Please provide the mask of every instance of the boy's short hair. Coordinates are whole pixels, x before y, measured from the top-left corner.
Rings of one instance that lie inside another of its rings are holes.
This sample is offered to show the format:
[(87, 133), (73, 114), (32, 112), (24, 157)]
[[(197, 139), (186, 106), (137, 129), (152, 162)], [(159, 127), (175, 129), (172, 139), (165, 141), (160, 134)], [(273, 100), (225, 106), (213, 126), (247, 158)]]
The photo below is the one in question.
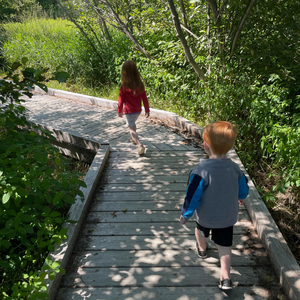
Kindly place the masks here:
[(205, 127), (203, 134), (203, 138), (205, 142), (209, 145), (211, 150), (213, 154), (219, 155), (223, 155), (227, 153), (233, 146), (238, 133), (237, 127), (226, 121), (217, 121), (209, 124)]

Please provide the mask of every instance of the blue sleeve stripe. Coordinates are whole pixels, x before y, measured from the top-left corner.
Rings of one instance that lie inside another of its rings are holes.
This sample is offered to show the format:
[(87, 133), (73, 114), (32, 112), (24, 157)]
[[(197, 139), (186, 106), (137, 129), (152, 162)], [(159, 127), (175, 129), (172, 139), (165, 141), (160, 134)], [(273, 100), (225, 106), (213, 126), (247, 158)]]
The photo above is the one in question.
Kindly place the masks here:
[(197, 175), (198, 174), (193, 174), (190, 179), (190, 183), (188, 186), (185, 199), (184, 204), (182, 208), (182, 215), (187, 218), (191, 217), (192, 216), (194, 211), (196, 210), (200, 203), (200, 199), (202, 196), (204, 188), (204, 181), (201, 176)]
[(238, 194), (239, 199), (246, 199), (247, 195), (248, 197), (249, 190), (247, 182), (247, 179), (244, 174), (243, 175), (239, 180), (238, 185), (239, 183), (239, 196)]

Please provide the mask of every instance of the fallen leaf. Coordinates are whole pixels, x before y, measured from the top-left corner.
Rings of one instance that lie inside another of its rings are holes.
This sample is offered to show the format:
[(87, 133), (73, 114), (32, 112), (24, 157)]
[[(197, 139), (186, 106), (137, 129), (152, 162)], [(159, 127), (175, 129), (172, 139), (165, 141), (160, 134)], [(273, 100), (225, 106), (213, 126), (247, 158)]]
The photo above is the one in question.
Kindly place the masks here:
[(127, 208), (126, 207), (123, 211), (125, 214), (127, 212)]
[(264, 276), (263, 280), (268, 283), (269, 283), (273, 281), (273, 277), (271, 276), (268, 275)]
[(112, 213), (110, 213), (113, 217), (113, 218), (117, 217), (116, 212), (116, 211)]

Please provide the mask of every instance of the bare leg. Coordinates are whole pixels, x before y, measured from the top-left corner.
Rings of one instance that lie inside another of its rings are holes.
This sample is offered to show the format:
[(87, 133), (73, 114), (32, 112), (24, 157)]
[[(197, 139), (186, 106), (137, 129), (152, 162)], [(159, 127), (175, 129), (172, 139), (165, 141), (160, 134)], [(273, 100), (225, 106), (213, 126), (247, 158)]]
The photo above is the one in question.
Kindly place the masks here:
[(128, 127), (131, 135), (131, 137), (139, 147), (141, 144), (139, 140), (138, 135), (136, 131), (136, 125), (135, 125), (131, 127)]
[(223, 280), (228, 278), (230, 279), (231, 258), (231, 247), (226, 247), (218, 245), (217, 246), (219, 253), (221, 268), (220, 279)]
[(206, 242), (206, 240), (205, 235), (204, 237), (196, 227), (195, 229), (195, 234), (196, 238), (199, 248), (200, 251), (205, 251), (207, 247)]

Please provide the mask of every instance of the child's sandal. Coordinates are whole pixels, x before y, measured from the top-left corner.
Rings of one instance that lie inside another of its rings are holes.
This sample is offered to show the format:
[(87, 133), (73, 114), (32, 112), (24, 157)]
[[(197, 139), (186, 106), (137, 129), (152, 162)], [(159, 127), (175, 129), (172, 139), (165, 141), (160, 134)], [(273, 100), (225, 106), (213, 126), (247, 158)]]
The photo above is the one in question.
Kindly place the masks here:
[(144, 146), (142, 145), (140, 145), (138, 149), (138, 154), (140, 155), (144, 154), (145, 150)]

